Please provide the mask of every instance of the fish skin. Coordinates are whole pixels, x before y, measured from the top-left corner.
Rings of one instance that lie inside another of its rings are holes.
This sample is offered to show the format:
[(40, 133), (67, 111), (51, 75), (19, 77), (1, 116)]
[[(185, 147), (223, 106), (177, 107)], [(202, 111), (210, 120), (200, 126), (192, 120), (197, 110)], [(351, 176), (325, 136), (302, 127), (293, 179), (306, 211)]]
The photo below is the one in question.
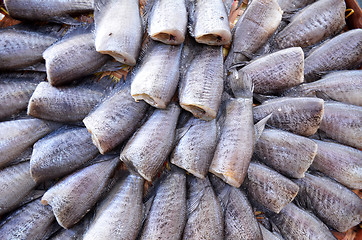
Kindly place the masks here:
[(340, 184), (326, 177), (320, 177), (310, 174), (306, 174), (306, 178), (294, 180), (300, 187), (300, 191), (296, 199), (299, 204), (311, 210), (325, 223), (340, 232), (344, 232), (361, 222), (362, 218), (362, 199), (352, 191)]
[(187, 13), (185, 0), (175, 0), (171, 1), (163, 0), (158, 0), (154, 3), (148, 24), (148, 34), (153, 40), (160, 41), (166, 44), (176, 45), (180, 44), (184, 42), (187, 28)]
[(88, 116), (84, 118), (83, 122), (92, 136), (92, 141), (97, 147), (100, 153), (103, 154), (112, 150), (133, 134), (148, 110), (148, 104), (143, 101), (136, 103), (130, 94), (130, 88), (125, 87), (119, 90), (117, 90), (98, 105)]
[(36, 239), (43, 240), (47, 239), (47, 235), (48, 231), (52, 224), (55, 218), (52, 212), (50, 207), (44, 206), (40, 203), (40, 199), (31, 202), (17, 210), (10, 215), (1, 223), (0, 230), (0, 239), (7, 240), (21, 239), (24, 240), (31, 240)]
[(362, 151), (357, 149), (336, 143), (314, 140), (318, 146), (318, 151), (316, 156), (312, 164), (312, 168), (317, 170), (335, 179), (339, 182), (347, 187), (354, 189), (362, 189)]
[(43, 57), (45, 61), (47, 77), (51, 85), (56, 86), (62, 85), (68, 83), (81, 77), (95, 73), (100, 68), (110, 59), (109, 56), (99, 53), (95, 50), (94, 43), (94, 34), (86, 28), (81, 28), (83, 27), (74, 30), (57, 42), (43, 52)]
[(217, 46), (225, 45), (230, 43), (232, 37), (229, 25), (228, 16), (226, 9), (222, 0), (216, 0), (211, 2), (207, 0), (196, 0), (191, 4), (194, 4), (194, 9), (191, 13), (193, 20), (193, 25), (190, 29), (190, 32), (197, 42), (204, 44), (211, 45), (219, 45)]
[(186, 197), (186, 176), (183, 170), (175, 169), (161, 182), (156, 191), (151, 208), (146, 219), (139, 240), (151, 239), (168, 240), (181, 239), (183, 230), (186, 223), (186, 211), (187, 206)]
[(213, 158), (210, 166), (209, 171), (222, 179), (227, 183), (235, 187), (239, 187), (243, 183), (244, 179), (247, 174), (247, 170), (253, 153), (255, 141), (255, 133), (252, 114), (252, 98), (239, 98), (235, 99), (231, 99), (226, 103), (225, 112), (225, 119), (223, 124), (221, 127), (221, 131)]
[(350, 69), (354, 67), (359, 66), (362, 62), (362, 29), (354, 29), (341, 34), (324, 43), (317, 47), (307, 56), (305, 60), (305, 64), (304, 73), (306, 82), (311, 82), (316, 80), (320, 78), (320, 76), (330, 71)]
[(30, 31), (8, 28), (6, 29), (1, 29), (0, 34), (0, 69), (3, 70), (17, 69), (33, 65), (40, 62), (42, 59), (42, 53), (51, 45), (57, 40), (57, 38), (49, 35), (34, 31)]
[(102, 97), (104, 93), (104, 89), (97, 89), (88, 85), (56, 87), (47, 82), (43, 82), (38, 85), (29, 101), (27, 114), (38, 118), (61, 122), (74, 122), (83, 120), (91, 110), (95, 107)]
[(184, 169), (195, 176), (199, 178), (204, 179), (208, 172), (217, 142), (217, 135), (218, 127), (215, 120), (207, 121), (202, 120), (192, 117), (186, 124), (183, 128), (187, 129), (187, 131), (178, 142), (172, 154), (170, 162)]
[(346, 5), (344, 0), (320, 0), (308, 6), (293, 16), (290, 23), (275, 37), (275, 41), (279, 48), (298, 47), (308, 47), (338, 33), (345, 25), (345, 15)]
[[(228, 68), (233, 64), (248, 60), (249, 56), (253, 54), (266, 43), (268, 39), (272, 36), (278, 27), (282, 19), (283, 12), (279, 6), (277, 0), (255, 0), (250, 3), (245, 11), (236, 24), (233, 36), (233, 40), (226, 64)], [(254, 16), (260, 16), (257, 18)]]
[(268, 122), (272, 126), (284, 130), (289, 131), (296, 134), (304, 136), (310, 136), (316, 133), (321, 123), (323, 117), (324, 107), (324, 100), (317, 98), (306, 98), (301, 97), (297, 98), (286, 97), (282, 97), (267, 101), (260, 105), (253, 108), (254, 120), (258, 121), (266, 116), (271, 113), (274, 113), (271, 117)]
[(142, 211), (143, 207), (142, 202), (143, 187), (144, 181), (140, 176), (129, 174), (113, 188), (113, 190), (96, 211), (95, 217), (84, 236), (83, 240), (108, 239), (114, 239), (131, 240), (136, 239), (138, 232), (141, 227), (143, 214)]
[(362, 106), (362, 98), (361, 94), (362, 88), (362, 70), (347, 70), (345, 71), (337, 71), (326, 75), (321, 79), (314, 82), (309, 83), (305, 83), (287, 90), (283, 94), (283, 96), (296, 97), (313, 97), (318, 96), (318, 93), (322, 93), (328, 98), (341, 102), (347, 103), (355, 105)]
[(136, 64), (142, 41), (143, 30), (142, 27), (142, 22), (139, 10), (139, 0), (113, 0), (109, 1), (95, 0), (95, 7), (94, 17), (95, 21), (95, 47), (98, 52), (105, 54), (109, 54), (119, 62), (132, 66)]
[(285, 240), (293, 240), (297, 239), (302, 240), (316, 239), (314, 240), (336, 239), (333, 234), (329, 231), (328, 227), (324, 224), (316, 217), (312, 214), (298, 207), (292, 203), (289, 204), (283, 208), (279, 214), (274, 214), (271, 217), (272, 222), (276, 224), (278, 228), (281, 232)]
[(303, 178), (305, 173), (309, 168), (313, 161), (317, 153), (318, 145), (313, 140), (284, 131), (273, 129), (265, 129), (256, 144), (254, 152), (259, 159), (267, 165), (287, 176), (293, 178)]
[(224, 215), (224, 240), (263, 240), (262, 235), (256, 218), (255, 217), (254, 212), (247, 198), (245, 193), (240, 189), (231, 186), (227, 184), (214, 175), (210, 174), (210, 179), (214, 188), (215, 192), (220, 200)]
[(37, 182), (41, 182), (47, 180), (57, 178), (69, 174), (86, 162), (94, 158), (98, 154), (98, 150), (92, 143), (91, 137), (86, 128), (78, 127), (72, 127), (67, 129), (62, 129), (40, 140), (34, 144), (32, 156), (30, 160), (30, 170), (32, 178)]
[(238, 71), (240, 82), (246, 77), (249, 77), (252, 81), (254, 85), (254, 90), (253, 92), (261, 94), (278, 94), (284, 90), (295, 86), (302, 83), (304, 80), (304, 55), (303, 51), (299, 46), (278, 51), (261, 57), (256, 59), (249, 64)]
[(281, 9), (286, 13), (290, 13), (294, 11), (298, 10), (316, 1), (317, 0), (278, 0), (278, 3)]
[(335, 102), (326, 102), (325, 105), (324, 115), (320, 125), (320, 129), (326, 134), (326, 136), (336, 140), (341, 143), (347, 145), (361, 149), (362, 147), (362, 107), (358, 106)]
[(135, 101), (143, 100), (152, 106), (158, 108), (165, 109), (174, 95), (179, 81), (179, 70), (182, 46), (173, 46), (155, 42), (154, 44), (146, 55), (131, 84), (131, 94)]
[(179, 90), (179, 103), (182, 108), (192, 113), (196, 117), (205, 120), (210, 120), (215, 119), (220, 105), (223, 88), (223, 58), (222, 47), (203, 46), (199, 54), (196, 55), (192, 61), (184, 77), (181, 78)]
[(254, 201), (258, 202), (264, 206), (268, 209), (278, 214), (288, 203), (292, 202), (297, 195), (299, 190), (299, 186), (287, 178), (273, 170), (267, 167), (260, 164), (254, 163), (250, 163), (248, 171), (247, 179), (246, 183), (248, 195)]
[(93, 206), (94, 206), (106, 187), (112, 173), (118, 163), (119, 159), (114, 156), (102, 156), (102, 161), (82, 169), (64, 178), (49, 189), (43, 196), (41, 202), (44, 205), (50, 205), (59, 225), (66, 229), (70, 228), (80, 221)]
[(59, 124), (51, 122), (33, 118), (29, 119), (24, 119), (9, 121), (1, 122), (0, 125), (0, 167), (4, 167), (10, 162), (19, 156), (28, 148), (41, 138), (48, 134), (59, 127)]
[(222, 210), (220, 203), (215, 194), (213, 190), (210, 182), (208, 178), (202, 179), (197, 178), (192, 176), (187, 177), (188, 195), (187, 203), (188, 213), (188, 217), (183, 233), (183, 239), (188, 240), (188, 239), (203, 240), (209, 240), (213, 239), (216, 240), (220, 239), (220, 240), (224, 239), (224, 222)]
[(27, 74), (17, 73), (7, 75), (9, 74), (0, 74), (0, 103), (1, 101), (0, 110), (0, 121), (8, 117), (21, 111), (26, 109), (29, 100), (36, 87), (40, 81), (45, 80), (46, 75), (41, 73)]
[(0, 216), (8, 212), (15, 208), (30, 192), (36, 185), (35, 181), (31, 178), (29, 170), (30, 166), (29, 161), (23, 162), (0, 170), (0, 195), (2, 196), (0, 199)]
[(166, 110), (156, 109), (146, 122), (138, 130), (127, 143), (120, 155), (120, 159), (126, 164), (129, 169), (135, 171), (148, 181), (152, 181), (152, 180), (160, 170), (166, 159), (172, 150), (175, 138), (175, 131), (178, 117), (180, 113), (180, 107), (175, 103), (171, 103)]
[(68, 1), (58, 0), (47, 1), (39, 0), (30, 0), (25, 3), (21, 0), (4, 0), (5, 6), (11, 17), (16, 19), (36, 21), (51, 21), (69, 23), (73, 23), (77, 21), (75, 20), (71, 21), (71, 17), (67, 14), (87, 12), (93, 11), (94, 7), (93, 0), (66, 0)]

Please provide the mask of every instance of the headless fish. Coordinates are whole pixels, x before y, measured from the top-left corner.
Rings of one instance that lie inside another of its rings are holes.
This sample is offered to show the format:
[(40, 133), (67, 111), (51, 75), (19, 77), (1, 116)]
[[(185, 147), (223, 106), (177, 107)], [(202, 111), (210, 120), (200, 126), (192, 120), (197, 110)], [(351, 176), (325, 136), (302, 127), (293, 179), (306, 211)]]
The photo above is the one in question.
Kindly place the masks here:
[(341, 0), (319, 0), (305, 8), (292, 17), (291, 22), (280, 32), (276, 35), (275, 40), (279, 48), (298, 47), (306, 47), (317, 43), (325, 39), (338, 33), (345, 25), (345, 12), (346, 8), (345, 1)]
[(109, 179), (112, 173), (119, 161), (117, 157), (102, 156), (99, 162), (79, 170), (63, 179), (50, 188), (43, 196), (41, 202), (42, 204), (51, 206), (58, 223), (64, 228), (68, 229), (73, 226), (82, 219), (85, 214), (94, 206), (99, 198), (106, 188)]
[(324, 224), (316, 217), (312, 214), (298, 207), (292, 203), (290, 203), (282, 209), (279, 214), (274, 214), (271, 217), (272, 222), (276, 224), (281, 233), (286, 240), (296, 240), (294, 239), (303, 240), (311, 240), (309, 239), (322, 240), (329, 239), (331, 240), (336, 239), (333, 234), (329, 231), (328, 227)]
[(142, 27), (142, 22), (139, 10), (139, 0), (111, 0), (109, 1), (95, 0), (95, 10), (94, 14), (95, 24), (95, 47), (98, 52), (105, 54), (109, 54), (119, 62), (132, 66), (136, 64), (142, 41), (143, 30)]
[(256, 144), (255, 149), (255, 153), (259, 160), (283, 174), (293, 178), (303, 178), (305, 173), (309, 168), (313, 161), (317, 153), (317, 144), (313, 140), (284, 131), (271, 129), (265, 129)]
[(135, 101), (143, 100), (152, 106), (158, 108), (165, 109), (174, 95), (179, 81), (179, 69), (182, 46), (176, 46), (166, 45), (162, 43), (155, 43), (145, 57), (131, 84), (131, 94)]
[(115, 186), (112, 191), (96, 211), (95, 217), (84, 236), (83, 240), (110, 239), (117, 239), (132, 240), (136, 239), (138, 233), (141, 227), (143, 215), (142, 210), (143, 210), (142, 199), (144, 181), (142, 177), (131, 174), (127, 176)]
[(325, 74), (329, 71), (350, 69), (354, 67), (359, 66), (362, 62), (362, 29), (354, 29), (341, 34), (324, 43), (317, 47), (306, 57), (305, 62), (305, 67), (304, 71), (305, 77), (305, 81), (308, 82), (314, 81), (320, 78), (320, 76)]
[(195, 176), (204, 179), (208, 172), (217, 142), (217, 134), (218, 128), (215, 120), (210, 121), (206, 121), (195, 118), (191, 118), (186, 124), (183, 128), (186, 132), (178, 142), (172, 154), (171, 158), (171, 162), (179, 167), (184, 169)]
[(83, 121), (86, 127), (91, 134), (93, 143), (95, 144), (101, 154), (111, 151), (113, 149), (133, 134), (148, 110), (148, 104), (142, 101), (140, 102), (135, 102), (130, 93), (130, 86), (126, 86), (119, 89), (117, 89), (94, 109)]
[(268, 122), (272, 126), (288, 131), (290, 131), (296, 134), (306, 136), (310, 136), (316, 133), (321, 123), (323, 115), (324, 109), (324, 102), (322, 99), (314, 98), (302, 98), (304, 97), (296, 98), (285, 97), (283, 98), (278, 98), (271, 100), (267, 101), (260, 105), (253, 108), (254, 120), (257, 121), (272, 113), (272, 115)]
[(241, 190), (237, 188), (231, 186), (222, 181), (218, 178), (211, 174), (210, 178), (213, 185), (215, 191), (220, 201), (223, 208), (224, 218), (224, 235), (225, 233), (224, 239), (229, 240), (243, 240), (247, 239), (254, 240), (263, 240), (262, 235), (253, 211), (252, 207), (249, 202), (245, 193)]
[(38, 119), (25, 119), (9, 121), (1, 122), (0, 125), (0, 167), (6, 166), (10, 162), (19, 156), (27, 149), (31, 146), (37, 141), (41, 138), (48, 134), (59, 127), (59, 124)]
[(45, 80), (45, 74), (39, 73), (25, 74), (17, 73), (12, 74), (0, 74), (0, 103), (1, 101), (0, 110), (0, 118), (1, 120), (19, 112), (26, 109), (30, 98), (40, 81)]
[(185, 0), (175, 0), (171, 1), (165, 0), (158, 0), (154, 3), (148, 24), (148, 34), (153, 40), (160, 41), (166, 44), (176, 45), (180, 44), (184, 42), (187, 28), (187, 13)]
[(278, 213), (288, 204), (293, 201), (297, 194), (299, 189), (298, 185), (293, 182), (287, 178), (267, 167), (260, 164), (255, 163), (251, 163), (248, 170), (248, 174), (246, 183), (248, 194), (253, 200), (261, 204), (273, 212)]
[(212, 45), (225, 45), (230, 43), (232, 37), (229, 25), (228, 16), (226, 12), (226, 9), (222, 0), (216, 0), (212, 1), (204, 0), (195, 0), (190, 2), (192, 10), (190, 12), (190, 16), (192, 24), (190, 31), (191, 35), (194, 36), (196, 41), (203, 44)]
[(75, 128), (62, 129), (40, 140), (34, 144), (33, 153), (30, 162), (30, 171), (33, 179), (37, 182), (41, 182), (45, 180), (52, 179), (63, 176), (72, 172), (86, 162), (94, 158), (98, 154), (98, 150), (92, 143), (91, 137), (86, 128), (74, 127)]
[(73, 86), (55, 87), (47, 82), (43, 82), (38, 85), (30, 99), (28, 107), (27, 114), (38, 118), (55, 121), (64, 122), (74, 122), (83, 120), (86, 115), (95, 107), (104, 93), (104, 89), (98, 88), (96, 84), (81, 84)]
[(340, 232), (345, 232), (350, 228), (360, 223), (362, 219), (362, 199), (352, 191), (336, 182), (326, 177), (322, 177), (306, 174), (306, 178), (295, 180), (295, 182), (300, 186), (300, 191), (296, 199), (301, 205), (310, 209), (325, 223)]
[(152, 181), (152, 180), (160, 170), (163, 164), (172, 150), (175, 137), (175, 131), (178, 117), (180, 113), (180, 107), (175, 103), (171, 103), (166, 110), (156, 109), (150, 117), (133, 136), (127, 143), (120, 155), (120, 159), (131, 169), (137, 172), (148, 181)]
[(13, 239), (31, 240), (35, 239), (44, 240), (48, 238), (51, 233), (48, 232), (51, 230), (52, 224), (55, 219), (50, 207), (44, 206), (40, 203), (40, 199), (31, 202), (14, 212), (10, 215), (1, 223), (0, 230), (0, 238), (4, 240), (15, 240)]
[(174, 167), (174, 168), (158, 186), (152, 204), (151, 208), (146, 219), (139, 239), (142, 240), (154, 239), (165, 240), (174, 240), (181, 239), (183, 230), (186, 223), (186, 210), (187, 206), (186, 199), (186, 176), (183, 170), (179, 170)]
[(98, 70), (109, 60), (109, 56), (98, 53), (95, 49), (94, 44), (94, 34), (90, 30), (90, 26), (86, 27), (82, 27), (72, 30), (60, 40), (44, 51), (43, 56), (45, 60), (46, 66), (47, 78), (51, 85), (56, 86), (70, 82), (81, 77), (95, 73)]
[(188, 218), (183, 233), (183, 239), (208, 240), (214, 239), (215, 240), (220, 240), (224, 239), (223, 233), (224, 227), (224, 222), (223, 215), (220, 203), (213, 190), (209, 180), (207, 177), (204, 179), (199, 179), (190, 175), (187, 180), (188, 180), (188, 198), (187, 202)]
[(335, 143), (322, 141), (314, 140), (318, 144), (318, 149), (317, 154), (312, 164), (312, 168), (317, 170), (335, 179), (339, 182), (348, 187), (354, 189), (362, 189), (362, 151), (358, 150), (354, 148)]
[(0, 200), (0, 216), (8, 212), (18, 205), (30, 192), (36, 185), (35, 181), (32, 179), (29, 171), (30, 167), (29, 160), (0, 170), (0, 195), (2, 196)]
[(313, 97), (321, 95), (326, 97), (328, 99), (332, 99), (336, 101), (362, 106), (362, 98), (361, 94), (362, 88), (362, 70), (348, 70), (346, 71), (339, 71), (331, 73), (326, 75), (320, 80), (310, 83), (305, 83), (290, 89), (284, 92), (282, 96), (296, 97), (300, 96), (307, 97)]
[(185, 75), (180, 81), (179, 94), (179, 101), (182, 108), (192, 113), (196, 117), (205, 120), (210, 120), (215, 119), (220, 105), (223, 88), (223, 60), (222, 49), (221, 47), (203, 46), (199, 54), (197, 54), (191, 62), (189, 67)]
[(362, 149), (362, 107), (358, 106), (335, 102), (326, 102), (324, 112), (323, 118), (320, 125), (320, 129), (329, 137), (343, 144)]

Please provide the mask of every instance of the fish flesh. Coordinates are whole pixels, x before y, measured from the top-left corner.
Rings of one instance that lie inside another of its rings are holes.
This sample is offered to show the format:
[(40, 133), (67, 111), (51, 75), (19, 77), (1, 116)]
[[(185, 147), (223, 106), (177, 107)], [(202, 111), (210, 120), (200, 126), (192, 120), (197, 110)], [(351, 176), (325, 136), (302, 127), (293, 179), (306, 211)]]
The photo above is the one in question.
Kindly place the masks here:
[(7, 118), (14, 114), (16, 114), (23, 110), (25, 110), (28, 104), (29, 99), (39, 83), (46, 79), (46, 75), (42, 73), (14, 73), (7, 74), (0, 74), (0, 103), (1, 101), (0, 110), (0, 120)]
[(108, 239), (117, 239), (132, 240), (136, 239), (138, 232), (141, 227), (143, 214), (142, 212), (143, 208), (142, 201), (143, 187), (144, 181), (142, 177), (135, 175), (129, 174), (115, 186), (112, 191), (96, 211), (95, 217), (84, 236), (83, 240)]
[(98, 52), (109, 55), (119, 62), (132, 66), (134, 66), (138, 57), (141, 46), (143, 33), (142, 22), (139, 10), (139, 0), (111, 0), (109, 1), (95, 0), (95, 9), (94, 13), (95, 29), (95, 47)]
[(131, 85), (131, 94), (135, 101), (143, 100), (152, 106), (158, 108), (165, 109), (174, 95), (179, 81), (179, 69), (182, 46), (178, 45), (179, 46), (166, 45), (162, 43), (157, 43), (155, 42), (150, 44), (150, 49), (136, 72)]
[(57, 178), (69, 174), (86, 162), (94, 158), (98, 154), (98, 150), (92, 143), (91, 137), (86, 128), (80, 127), (69, 127), (67, 128), (62, 128), (35, 143), (33, 149), (33, 153), (30, 160), (30, 170), (32, 178), (37, 182), (42, 182), (46, 180)]
[(296, 134), (304, 136), (310, 136), (316, 133), (321, 123), (323, 115), (324, 109), (324, 100), (317, 98), (313, 98), (301, 97), (297, 98), (285, 97), (281, 97), (283, 98), (278, 98), (267, 101), (260, 105), (253, 108), (254, 120), (257, 121), (272, 113), (272, 115), (268, 122), (272, 126), (284, 130), (289, 131)]
[(339, 144), (331, 142), (326, 142), (317, 140), (313, 140), (317, 143), (318, 147), (317, 155), (316, 155), (312, 164), (312, 168), (321, 172), (335, 179), (342, 184), (350, 188), (355, 189), (362, 189), (362, 151), (358, 150), (354, 148)]
[(275, 41), (279, 49), (291, 47), (308, 47), (336, 34), (343, 29), (346, 23), (345, 20), (345, 15), (346, 5), (344, 0), (320, 0), (306, 7), (291, 18), (291, 22), (280, 32), (275, 36)]
[(351, 68), (358, 67), (362, 62), (362, 29), (354, 29), (341, 34), (335, 37), (330, 40), (323, 43), (319, 46), (312, 50), (312, 51), (306, 58), (304, 67), (305, 81), (309, 82), (317, 80), (323, 75), (331, 71), (351, 69)]
[(60, 125), (55, 123), (33, 118), (28, 119), (23, 119), (8, 121), (0, 122), (0, 133), (1, 131), (0, 140), (0, 167), (4, 167), (10, 162), (19, 156), (27, 149), (31, 146), (37, 141), (41, 138), (48, 134), (59, 127)]
[(130, 85), (117, 88), (96, 107), (88, 116), (84, 118), (83, 122), (88, 130), (91, 134), (93, 143), (98, 149), (101, 154), (104, 154), (110, 151), (120, 144), (134, 133), (144, 117), (148, 109), (148, 104), (142, 101), (138, 102), (135, 102), (130, 93)]
[(207, 46), (203, 46), (198, 54), (195, 54), (194, 58), (191, 62), (185, 75), (180, 79), (179, 96), (179, 103), (182, 108), (192, 113), (196, 117), (205, 120), (210, 120), (215, 119), (221, 102), (221, 97), (223, 89), (223, 55), (221, 47)]
[(193, 36), (197, 42), (204, 44), (211, 45), (225, 45), (230, 43), (232, 37), (229, 25), (228, 16), (226, 9), (222, 0), (216, 0), (212, 1), (204, 0), (194, 0), (189, 3), (190, 4), (189, 8), (190, 28), (189, 28), (191, 36)]
[(99, 53), (95, 50), (94, 43), (94, 33), (91, 31), (92, 25), (88, 26), (80, 27), (71, 30), (60, 40), (44, 51), (43, 56), (45, 60), (47, 78), (51, 85), (56, 86), (62, 85), (68, 83), (81, 77), (95, 73), (98, 70), (110, 59), (109, 56)]
[(216, 120), (206, 121), (192, 117), (182, 128), (184, 133), (174, 149), (171, 158), (171, 162), (179, 167), (184, 169), (188, 172), (199, 178), (204, 179), (208, 172), (217, 142), (217, 136), (218, 128)]
[(362, 98), (361, 94), (362, 88), (362, 70), (347, 70), (345, 71), (337, 71), (326, 75), (320, 80), (313, 82), (309, 83), (305, 83), (287, 90), (283, 94), (283, 96), (294, 97), (313, 97), (317, 96), (323, 98), (330, 99), (341, 102), (362, 106)]
[(287, 132), (275, 129), (265, 129), (256, 144), (254, 152), (258, 159), (279, 172), (289, 177), (296, 178), (303, 178), (305, 173), (309, 168), (313, 161), (317, 153), (318, 146), (313, 140)]
[(184, 42), (187, 28), (187, 13), (186, 4), (185, 0), (175, 0), (171, 1), (165, 0), (156, 0), (152, 8), (152, 12), (148, 21), (148, 34), (153, 40), (160, 41), (166, 44), (176, 45), (180, 44)]
[(273, 212), (278, 213), (288, 204), (294, 200), (298, 193), (299, 188), (298, 185), (282, 175), (267, 167), (257, 163), (250, 163), (247, 176), (246, 185), (248, 195), (252, 200), (257, 202)]
[(139, 173), (146, 181), (151, 181), (161, 169), (168, 156), (172, 150), (175, 138), (175, 131), (178, 117), (180, 113), (180, 108), (177, 103), (171, 102), (166, 110), (160, 109), (156, 109), (149, 118), (133, 136), (127, 143), (120, 155), (120, 159), (128, 166), (128, 168)]
[(50, 205), (59, 225), (66, 229), (70, 228), (83, 218), (86, 214), (96, 203), (106, 188), (106, 186), (119, 160), (116, 156), (109, 156), (105, 155), (94, 161), (99, 161), (90, 166), (81, 169), (58, 182), (47, 191), (42, 197), (41, 202), (44, 205)]
[(362, 107), (358, 106), (335, 102), (326, 102), (325, 105), (323, 118), (320, 125), (320, 130), (324, 132), (326, 136), (338, 141), (343, 144), (362, 149)]
[(360, 223), (362, 219), (362, 199), (352, 191), (338, 183), (326, 177), (317, 176), (310, 174), (306, 174), (306, 178), (294, 180), (300, 188), (296, 201), (302, 206), (312, 210), (314, 214), (320, 218), (325, 223), (340, 232), (344, 232)]

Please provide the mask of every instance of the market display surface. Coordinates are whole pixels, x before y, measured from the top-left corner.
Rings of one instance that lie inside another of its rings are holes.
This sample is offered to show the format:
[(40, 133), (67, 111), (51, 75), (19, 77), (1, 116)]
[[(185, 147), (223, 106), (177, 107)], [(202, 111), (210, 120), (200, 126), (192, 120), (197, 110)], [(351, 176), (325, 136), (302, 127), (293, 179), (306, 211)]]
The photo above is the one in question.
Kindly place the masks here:
[(5, 0), (1, 2), (0, 43), (0, 239), (8, 240), (63, 239), (146, 239), (231, 239), (279, 240), (284, 239), (362, 239), (361, 223), (362, 219), (362, 49), (361, 10), (355, 0), (254, 0), (250, 1), (216, 0), (51, 0)]

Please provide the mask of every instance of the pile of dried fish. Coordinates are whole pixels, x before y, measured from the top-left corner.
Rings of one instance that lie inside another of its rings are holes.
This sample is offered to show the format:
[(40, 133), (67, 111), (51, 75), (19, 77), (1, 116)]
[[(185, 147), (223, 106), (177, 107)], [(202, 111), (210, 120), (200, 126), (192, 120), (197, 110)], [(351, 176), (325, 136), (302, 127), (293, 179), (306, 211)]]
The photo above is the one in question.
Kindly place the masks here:
[[(0, 239), (256, 239), (336, 239), (331, 231), (345, 232), (362, 221), (362, 199), (351, 190), (362, 190), (362, 70), (357, 70), (362, 62), (362, 29), (344, 31), (346, 6), (343, 0), (294, 1), (274, 0), (252, 0), (231, 30), (228, 16), (233, 10), (241, 8), (239, 1), (205, 0), (97, 0), (41, 1), (3, 0), (9, 16), (24, 22), (0, 30), (0, 210)], [(111, 77), (99, 77), (98, 73), (123, 69), (134, 65), (124, 80), (114, 83)], [(73, 17), (94, 12), (94, 23), (86, 24)], [(255, 211), (263, 214), (261, 221), (256, 220)]]

